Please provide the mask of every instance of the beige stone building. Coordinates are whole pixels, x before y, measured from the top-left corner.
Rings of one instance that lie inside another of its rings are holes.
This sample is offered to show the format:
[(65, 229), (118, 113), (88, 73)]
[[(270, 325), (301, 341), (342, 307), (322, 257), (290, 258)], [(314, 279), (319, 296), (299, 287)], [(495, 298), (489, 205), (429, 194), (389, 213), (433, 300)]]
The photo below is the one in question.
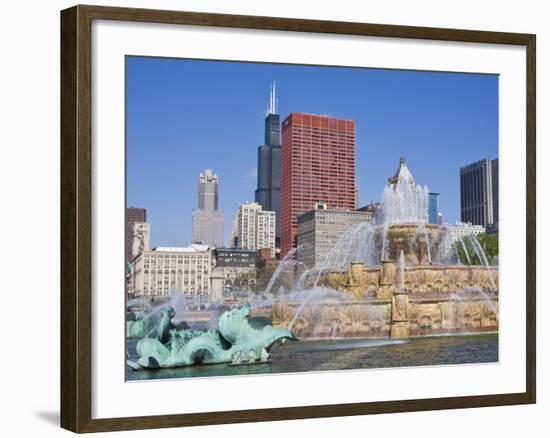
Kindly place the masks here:
[(372, 221), (372, 212), (360, 211), (352, 211), (333, 209), (328, 209), (325, 204), (315, 204), (314, 209), (298, 216), (298, 225), (297, 242), (298, 246), (297, 257), (298, 261), (305, 264), (309, 269), (324, 259), (327, 254), (348, 229), (361, 223)]
[(205, 245), (194, 244), (187, 247), (158, 247), (152, 250), (143, 251), (133, 261), (130, 270), (129, 293), (134, 296), (142, 296), (153, 297), (168, 296), (174, 293), (179, 293), (189, 296), (208, 296), (211, 292), (210, 286), (212, 267), (212, 257), (210, 248)]
[(253, 202), (251, 203), (244, 203), (240, 205), (233, 219), (232, 244), (236, 247), (241, 249), (254, 250), (269, 248), (273, 256), (275, 256), (275, 234), (276, 230), (275, 215), (275, 211), (263, 211), (260, 204)]

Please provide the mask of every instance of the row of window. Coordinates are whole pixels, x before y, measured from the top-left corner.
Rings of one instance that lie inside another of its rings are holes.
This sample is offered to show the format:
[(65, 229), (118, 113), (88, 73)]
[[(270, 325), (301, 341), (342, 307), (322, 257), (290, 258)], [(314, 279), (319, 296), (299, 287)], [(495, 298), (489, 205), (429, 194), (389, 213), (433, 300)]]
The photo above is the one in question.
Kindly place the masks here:
[[(170, 270), (158, 270), (155, 272), (154, 270), (144, 269), (144, 270), (145, 275), (150, 273), (154, 275), (159, 274), (177, 274), (181, 275), (182, 274), (190, 274), (192, 275), (196, 273), (200, 274), (201, 271), (197, 270), (196, 272), (193, 268), (193, 270), (179, 270), (176, 272), (176, 270), (168, 271)], [(207, 275), (210, 271), (204, 268), (203, 273)]]
[[(172, 289), (168, 288), (152, 288), (150, 289), (144, 289), (144, 294), (149, 296), (170, 295)], [(196, 290), (182, 290), (180, 291), (183, 295), (188, 296), (200, 295), (203, 296), (208, 294), (207, 290), (198, 289)]]
[[(150, 266), (175, 266), (176, 262), (174, 261), (164, 261), (166, 262), (158, 261), (154, 261), (145, 260), (143, 265)], [(210, 260), (191, 260), (185, 259), (187, 260), (178, 260), (176, 265), (183, 265), (181, 264), (188, 265), (192, 264), (194, 265), (201, 264), (201, 265), (210, 263)]]
[[(157, 280), (159, 281), (148, 283), (150, 282), (144, 282), (144, 288), (148, 288), (150, 284), (152, 288), (155, 285), (161, 286), (164, 285), (172, 285), (172, 286), (176, 285), (176, 281), (167, 281)], [(200, 288), (202, 284), (203, 286), (203, 282), (199, 281), (198, 282), (190, 281), (185, 281), (184, 280), (183, 285), (188, 286), (193, 286), (193, 288), (196, 284)], [(181, 287), (182, 283), (180, 280), (177, 284)], [(204, 285), (206, 286), (206, 282)]]
[(328, 130), (324, 128), (317, 128), (299, 127), (295, 125), (294, 126), (291, 131), (293, 135), (309, 135), (315, 137), (320, 137), (318, 136), (337, 138), (339, 137), (354, 138), (356, 134), (352, 131), (336, 131)]
[(180, 259), (185, 258), (196, 258), (200, 259), (203, 258), (205, 259), (210, 258), (210, 254), (162, 254), (156, 253), (154, 254), (145, 254), (144, 258), (147, 259), (174, 259), (176, 258)]

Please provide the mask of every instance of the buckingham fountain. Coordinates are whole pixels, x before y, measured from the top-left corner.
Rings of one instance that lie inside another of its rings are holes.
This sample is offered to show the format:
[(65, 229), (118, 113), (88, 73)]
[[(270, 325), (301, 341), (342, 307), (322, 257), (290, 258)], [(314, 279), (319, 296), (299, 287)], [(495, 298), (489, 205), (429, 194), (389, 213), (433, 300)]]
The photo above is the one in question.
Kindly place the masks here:
[[(251, 294), (233, 303), (218, 303), (207, 330), (191, 329), (178, 313), (177, 304), (182, 297), (178, 296), (159, 306), (150, 309), (142, 299), (140, 310), (130, 309), (126, 332), (129, 339), (141, 338), (136, 345), (137, 361), (127, 361), (131, 369), (183, 367), (200, 363), (210, 364), (227, 363), (234, 365), (269, 362), (271, 348), (288, 340), (386, 339), (390, 341), (441, 335), (490, 332), (498, 332), (498, 267), (490, 265), (481, 244), (474, 235), (453, 237), (445, 225), (428, 224), (428, 187), (417, 184), (402, 157), (397, 169), (382, 192), (382, 207), (370, 222), (351, 227), (316, 266), (306, 270), (299, 261), (300, 248), (291, 251), (280, 263), (263, 294)], [(284, 277), (286, 287), (278, 286)]]
[(453, 239), (446, 226), (428, 223), (428, 187), (417, 184), (407, 166), (405, 159), (401, 158), (399, 166), (382, 193), (383, 207), (371, 223), (364, 223), (350, 229), (334, 246), (318, 265), (301, 273), (291, 292), (271, 305), (255, 307), (254, 314), (271, 318), (275, 326), (290, 327), (299, 338), (354, 337), (379, 337), (402, 338), (458, 333), (493, 332), (498, 330), (498, 267), (490, 265), (481, 244), (473, 234)]

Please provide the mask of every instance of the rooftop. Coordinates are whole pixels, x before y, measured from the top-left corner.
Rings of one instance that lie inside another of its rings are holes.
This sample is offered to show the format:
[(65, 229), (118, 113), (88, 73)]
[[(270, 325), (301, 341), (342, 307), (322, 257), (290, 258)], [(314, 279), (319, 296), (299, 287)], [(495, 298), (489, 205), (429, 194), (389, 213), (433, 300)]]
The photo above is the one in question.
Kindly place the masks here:
[(198, 252), (204, 252), (209, 250), (211, 248), (207, 245), (201, 244), (192, 244), (186, 247), (155, 247), (152, 251), (159, 252), (177, 252), (181, 253)]
[(344, 122), (348, 122), (355, 123), (355, 119), (341, 118), (336, 116), (325, 114), (318, 114), (296, 111), (291, 113), (286, 117), (285, 121), (293, 117), (294, 116), (302, 116), (316, 118), (329, 119)]

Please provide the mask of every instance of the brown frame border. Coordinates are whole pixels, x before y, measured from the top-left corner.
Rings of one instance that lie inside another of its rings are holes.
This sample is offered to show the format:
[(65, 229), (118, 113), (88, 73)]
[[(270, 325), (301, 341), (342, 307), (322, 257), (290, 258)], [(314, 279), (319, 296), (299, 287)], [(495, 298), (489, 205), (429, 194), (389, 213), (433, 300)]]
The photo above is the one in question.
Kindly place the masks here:
[[(282, 18), (90, 6), (78, 5), (61, 12), (61, 339), (61, 426), (75, 432), (91, 432), (266, 421), (449, 409), (536, 403), (536, 104), (536, 35), (528, 34), (325, 21)], [(92, 173), (91, 138), (91, 20), (109, 20), (305, 32), (500, 44), (526, 46), (526, 95), (527, 194), (526, 287), (527, 312), (526, 329), (526, 392), (505, 394), (312, 406), (120, 418), (92, 419), (92, 373), (91, 350), (92, 345), (91, 290), (91, 179)]]

